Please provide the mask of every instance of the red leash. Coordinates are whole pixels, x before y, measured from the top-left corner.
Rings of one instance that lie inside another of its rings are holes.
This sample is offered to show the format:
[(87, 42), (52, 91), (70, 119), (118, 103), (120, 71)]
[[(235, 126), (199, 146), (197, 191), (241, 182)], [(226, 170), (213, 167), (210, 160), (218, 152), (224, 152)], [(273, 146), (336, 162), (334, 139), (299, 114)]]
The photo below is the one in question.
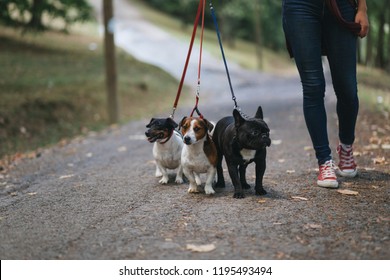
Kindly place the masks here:
[(204, 27), (204, 12), (205, 0), (200, 0), (199, 3), (197, 12), (196, 17), (194, 23), (193, 30), (188, 51), (187, 56), (182, 75), (179, 85), (175, 101), (174, 102), (173, 109), (172, 113), (170, 117), (174, 120), (174, 114), (176, 110), (181, 93), (190, 58), (195, 37), (197, 29), (199, 23), (199, 19), (202, 11), (202, 25), (200, 54), (199, 60), (198, 73), (198, 88), (197, 93), (196, 104), (191, 114), (192, 117), (193, 112), (196, 110), (201, 117), (201, 115), (198, 109), (197, 108), (199, 99), (200, 81), (201, 56), (202, 56), (203, 33)]

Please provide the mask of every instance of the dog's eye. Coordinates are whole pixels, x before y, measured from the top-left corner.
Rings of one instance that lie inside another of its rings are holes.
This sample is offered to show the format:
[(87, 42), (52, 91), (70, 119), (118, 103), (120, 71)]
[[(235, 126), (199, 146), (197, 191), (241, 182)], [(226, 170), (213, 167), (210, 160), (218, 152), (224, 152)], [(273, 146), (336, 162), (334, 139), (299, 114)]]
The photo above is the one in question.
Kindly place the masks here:
[(261, 135), (260, 134), (260, 131), (254, 130), (256, 131), (252, 131), (251, 135), (256, 137), (257, 136)]
[(197, 132), (201, 129), (199, 127), (194, 127), (194, 132)]

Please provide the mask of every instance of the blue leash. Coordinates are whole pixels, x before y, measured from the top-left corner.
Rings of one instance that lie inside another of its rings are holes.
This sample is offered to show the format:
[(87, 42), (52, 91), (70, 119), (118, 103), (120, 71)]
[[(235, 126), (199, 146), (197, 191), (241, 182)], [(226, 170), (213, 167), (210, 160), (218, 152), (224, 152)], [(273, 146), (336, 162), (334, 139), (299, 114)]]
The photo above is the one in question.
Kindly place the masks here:
[(225, 67), (228, 79), (233, 102), (234, 100), (235, 108), (239, 108), (238, 107), (236, 100), (236, 97), (235, 97), (229, 72), (226, 59), (225, 56), (221, 38), (219, 29), (216, 16), (215, 13), (214, 8), (211, 1), (210, 2), (210, 8), (213, 21), (215, 26), (218, 39), (221, 51), (221, 52)]

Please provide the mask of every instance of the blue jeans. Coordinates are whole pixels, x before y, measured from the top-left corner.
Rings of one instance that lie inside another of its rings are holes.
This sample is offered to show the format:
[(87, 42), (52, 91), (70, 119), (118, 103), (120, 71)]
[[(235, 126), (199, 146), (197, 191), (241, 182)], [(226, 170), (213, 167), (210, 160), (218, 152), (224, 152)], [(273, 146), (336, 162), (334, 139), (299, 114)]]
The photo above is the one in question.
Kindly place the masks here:
[[(324, 104), (325, 90), (325, 79), (322, 64), (322, 54), (326, 53), (329, 63), (333, 85), (337, 100), (337, 112), (339, 124), (339, 139), (341, 143), (351, 145), (355, 138), (355, 128), (359, 105), (357, 93), (356, 65), (357, 37), (338, 23), (325, 4), (323, 0), (283, 0), (283, 27), (286, 38), (290, 45), (300, 76), (303, 89), (303, 110), (306, 123), (316, 154), (319, 165), (332, 158), (329, 144), (327, 126), (327, 117)], [(354, 21), (355, 10), (348, 0), (338, 0), (340, 12), (347, 21)]]

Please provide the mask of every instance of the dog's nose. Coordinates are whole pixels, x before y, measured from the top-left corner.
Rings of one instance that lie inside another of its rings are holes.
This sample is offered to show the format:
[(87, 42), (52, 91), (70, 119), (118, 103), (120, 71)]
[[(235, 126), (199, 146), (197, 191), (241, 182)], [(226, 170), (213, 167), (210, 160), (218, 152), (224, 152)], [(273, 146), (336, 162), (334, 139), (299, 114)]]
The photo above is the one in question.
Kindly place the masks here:
[(189, 136), (185, 136), (183, 139), (185, 144), (187, 144), (187, 145), (191, 143), (191, 138)]

